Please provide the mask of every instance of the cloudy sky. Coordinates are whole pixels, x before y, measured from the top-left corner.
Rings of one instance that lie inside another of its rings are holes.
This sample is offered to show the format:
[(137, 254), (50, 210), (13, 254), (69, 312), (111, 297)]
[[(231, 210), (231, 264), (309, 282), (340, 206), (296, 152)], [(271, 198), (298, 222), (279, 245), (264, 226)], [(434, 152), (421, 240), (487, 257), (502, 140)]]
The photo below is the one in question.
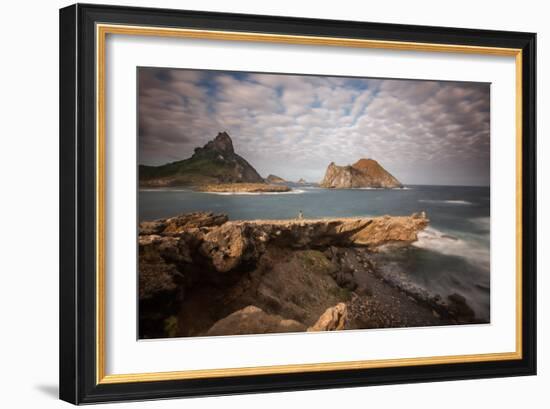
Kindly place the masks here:
[(195, 147), (202, 146), (221, 131), (227, 131), (233, 140), (235, 151), (250, 162), (264, 178), (271, 173), (289, 180), (304, 178), (309, 181), (320, 181), (331, 160), (340, 165), (351, 164), (361, 158), (373, 158), (404, 184), (489, 185), (490, 131), (490, 101), (489, 84), (428, 81), (246, 73), (238, 72), (150, 68), (138, 68), (139, 97), (138, 102), (140, 164), (158, 165), (190, 157)]

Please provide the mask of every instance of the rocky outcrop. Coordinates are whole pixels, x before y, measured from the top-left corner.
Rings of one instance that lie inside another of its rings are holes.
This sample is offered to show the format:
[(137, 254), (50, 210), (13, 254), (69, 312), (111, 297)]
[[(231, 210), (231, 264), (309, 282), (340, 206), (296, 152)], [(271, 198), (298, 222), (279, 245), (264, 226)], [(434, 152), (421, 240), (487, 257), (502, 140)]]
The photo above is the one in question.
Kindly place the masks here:
[(220, 132), (217, 136), (202, 147), (195, 148), (194, 154), (187, 159), (166, 164), (161, 166), (151, 166), (139, 165), (139, 176), (140, 186), (149, 187), (184, 186), (200, 186), (206, 184), (229, 183), (264, 183), (263, 179), (253, 167), (242, 157), (235, 153), (232, 140), (226, 132)]
[(251, 260), (255, 260), (259, 257), (262, 247), (256, 240), (255, 234), (248, 225), (238, 225), (227, 223), (218, 228), (212, 229), (201, 235), (202, 242), (199, 248), (200, 254), (210, 261), (215, 270), (219, 272), (224, 273), (236, 268), (241, 264)]
[(206, 212), (197, 212), (166, 219), (140, 223), (140, 249), (153, 245), (162, 249), (169, 248), (177, 249), (178, 257), (195, 258), (199, 255), (217, 271), (223, 273), (234, 269), (242, 264), (257, 259), (268, 245), (284, 248), (299, 249), (325, 249), (331, 246), (347, 247), (352, 246), (360, 246), (372, 248), (391, 243), (410, 243), (417, 240), (417, 234), (427, 226), (429, 221), (424, 213), (417, 213), (410, 216), (391, 216), (349, 218), (286, 220), (227, 221), (227, 216)]
[(264, 180), (268, 183), (286, 183), (286, 180), (278, 176), (271, 174), (267, 176), (268, 177)]
[[(291, 331), (340, 329), (348, 324), (346, 309), (339, 304), (351, 302), (352, 294), (369, 295), (371, 285), (360, 277), (374, 270), (369, 254), (384, 245), (411, 243), (429, 222), (424, 213), (395, 217), (390, 216), (328, 219), (231, 221), (224, 215), (207, 212), (195, 212), (174, 217), (139, 223), (139, 271), (140, 337), (182, 336)], [(254, 317), (250, 322), (238, 324), (239, 318)], [(464, 310), (459, 298), (455, 307)]]
[(336, 306), (328, 308), (320, 317), (316, 323), (312, 326), (307, 329), (308, 332), (322, 331), (326, 331), (343, 330), (346, 326), (348, 318), (347, 308), (345, 303), (338, 303)]
[(333, 162), (330, 163), (320, 184), (321, 187), (328, 188), (344, 189), (357, 188), (399, 188), (403, 187), (401, 183), (381, 166), (378, 162), (372, 159), (361, 159), (354, 164), (346, 166), (338, 166)]
[(306, 330), (305, 326), (297, 321), (291, 319), (287, 319), (275, 314), (269, 314), (255, 306), (251, 305), (234, 312), (218, 321), (207, 331), (205, 335), (210, 336), (231, 334), (233, 335), (254, 334), (275, 333), (298, 332), (302, 332)]

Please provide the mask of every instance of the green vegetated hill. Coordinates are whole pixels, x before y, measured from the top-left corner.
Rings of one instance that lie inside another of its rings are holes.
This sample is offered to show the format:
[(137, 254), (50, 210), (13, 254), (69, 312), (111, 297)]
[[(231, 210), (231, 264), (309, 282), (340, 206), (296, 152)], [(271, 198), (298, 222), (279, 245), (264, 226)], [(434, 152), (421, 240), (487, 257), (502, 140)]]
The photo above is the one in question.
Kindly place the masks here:
[(158, 166), (139, 165), (139, 180), (141, 186), (159, 187), (164, 186), (194, 186), (219, 183), (264, 183), (263, 179), (253, 167), (243, 158), (235, 153), (230, 136), (225, 132), (221, 132), (212, 140), (202, 147), (196, 148), (194, 154), (190, 158)]

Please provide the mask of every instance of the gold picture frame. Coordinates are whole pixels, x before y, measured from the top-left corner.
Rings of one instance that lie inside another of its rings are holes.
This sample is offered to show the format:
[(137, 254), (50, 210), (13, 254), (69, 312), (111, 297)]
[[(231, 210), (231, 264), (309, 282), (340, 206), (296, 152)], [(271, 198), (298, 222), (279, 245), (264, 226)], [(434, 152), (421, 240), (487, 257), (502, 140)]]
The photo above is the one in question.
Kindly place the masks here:
[[(95, 191), (94, 214), (94, 297), (92, 301), (95, 312), (93, 319), (95, 334), (92, 351), (88, 340), (86, 350), (88, 367), (86, 375), (76, 376), (90, 385), (87, 391), (69, 392), (76, 379), (71, 379), (67, 373), (62, 373), (61, 398), (75, 403), (139, 397), (139, 384), (197, 380), (215, 380), (233, 378), (250, 380), (249, 391), (262, 390), (253, 386), (254, 380), (265, 376), (325, 373), (328, 377), (339, 371), (363, 371), (388, 368), (414, 368), (420, 366), (452, 366), (456, 364), (480, 364), (511, 362), (510, 367), (529, 373), (533, 372), (533, 330), (524, 330), (534, 326), (532, 289), (535, 272), (524, 267), (534, 265), (532, 248), (525, 259), (524, 250), (530, 244), (535, 230), (531, 222), (526, 227), (523, 221), (532, 219), (531, 208), (525, 209), (524, 205), (533, 193), (534, 187), (531, 183), (533, 169), (525, 165), (525, 158), (531, 159), (531, 144), (535, 137), (531, 121), (534, 105), (532, 86), (534, 79), (534, 35), (501, 33), (500, 43), (484, 32), (471, 33), (455, 29), (441, 29), (444, 34), (432, 33), (429, 42), (416, 40), (411, 33), (421, 32), (423, 28), (409, 27), (410, 41), (392, 38), (392, 25), (384, 25), (376, 38), (367, 38), (359, 28), (370, 29), (369, 23), (358, 23), (357, 37), (340, 37), (335, 29), (331, 31), (329, 22), (317, 22), (317, 35), (284, 33), (285, 24), (288, 31), (300, 23), (299, 19), (272, 18), (280, 25), (279, 32), (272, 27), (264, 32), (242, 29), (232, 30), (221, 27), (239, 19), (232, 15), (224, 15), (225, 19), (220, 23), (219, 16), (213, 16), (212, 27), (196, 27), (191, 23), (200, 16), (187, 12), (177, 12), (171, 24), (165, 23), (161, 12), (152, 9), (104, 8), (97, 6), (72, 6), (61, 11), (61, 18), (68, 28), (61, 35), (74, 35), (79, 20), (87, 31), (84, 40), (74, 37), (69, 50), (62, 48), (62, 56), (76, 64), (76, 51), (80, 46), (84, 55), (93, 56), (93, 61), (87, 61), (88, 73), (93, 72), (94, 78), (75, 78), (75, 82), (86, 80), (87, 93), (95, 98), (94, 163), (94, 178), (91, 188)], [(106, 97), (105, 76), (106, 42), (108, 37), (117, 35), (134, 36), (152, 36), (299, 45), (313, 45), (391, 50), (436, 52), (507, 56), (515, 58), (516, 92), (516, 164), (516, 340), (515, 351), (468, 355), (442, 356), (305, 364), (144, 373), (107, 374), (105, 370), (106, 351), (105, 334), (105, 197), (106, 185), (105, 162), (106, 130), (105, 123)], [(166, 396), (185, 396), (204, 393), (183, 384), (176, 386), (172, 395), (159, 391), (150, 394), (150, 398)], [(79, 306), (75, 299), (69, 307), (63, 299), (61, 307), (71, 311), (67, 316), (77, 316)], [(62, 115), (78, 109), (74, 101), (62, 101)], [(444, 35), (451, 33), (462, 37), (462, 42), (450, 43)], [(61, 194), (78, 209), (79, 205), (68, 190)], [(74, 334), (67, 333), (75, 324), (64, 329), (62, 324), (62, 338), (74, 339)], [(158, 19), (155, 25), (139, 24), (143, 17)], [(70, 274), (74, 276), (82, 273), (69, 269), (61, 272), (61, 279)], [(72, 349), (68, 353), (74, 362), (75, 372), (79, 358)], [(62, 139), (79, 138), (73, 131), (62, 135)], [(103, 390), (118, 387), (127, 388), (112, 392)], [(255, 22), (255, 16), (246, 16), (251, 25)], [(115, 12), (128, 14), (121, 20)], [(93, 368), (88, 368), (93, 355)], [(445, 376), (451, 380), (454, 374), (450, 373)], [(70, 106), (64, 112), (63, 103)], [(525, 300), (526, 290), (530, 298)]]

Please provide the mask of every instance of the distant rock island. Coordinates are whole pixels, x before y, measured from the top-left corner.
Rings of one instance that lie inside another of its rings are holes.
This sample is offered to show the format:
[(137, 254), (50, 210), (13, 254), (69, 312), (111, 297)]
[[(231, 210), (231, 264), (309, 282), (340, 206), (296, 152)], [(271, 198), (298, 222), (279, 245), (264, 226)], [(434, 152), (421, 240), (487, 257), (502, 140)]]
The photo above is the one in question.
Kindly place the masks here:
[(281, 186), (274, 178), (284, 180), (273, 175), (268, 177), (270, 183), (266, 183), (256, 170), (242, 157), (235, 153), (232, 140), (226, 132), (220, 132), (215, 138), (202, 147), (196, 147), (191, 158), (158, 166), (139, 165), (139, 182), (141, 187), (160, 187), (189, 186), (203, 192), (224, 193), (246, 193), (285, 192), (293, 190), (286, 186)]
[(288, 182), (284, 179), (278, 176), (271, 174), (264, 180), (268, 183), (285, 183)]
[(344, 166), (337, 166), (333, 161), (328, 165), (324, 178), (319, 185), (324, 188), (344, 189), (355, 188), (402, 188), (403, 186), (399, 181), (382, 167), (376, 160), (370, 159), (361, 159), (352, 165)]
[[(195, 148), (194, 153), (190, 158), (157, 166), (139, 165), (139, 183), (141, 187), (162, 187), (189, 186), (201, 191), (223, 193), (239, 193), (285, 192), (293, 189), (281, 185), (287, 183), (285, 179), (269, 173), (265, 181), (249, 162), (235, 152), (232, 140), (227, 132), (220, 132), (214, 139), (209, 141), (202, 147)], [(361, 159), (354, 164), (346, 166), (337, 166), (333, 161), (329, 165), (320, 186), (324, 188), (399, 188), (403, 185), (382, 167), (378, 162), (372, 159)], [(299, 178), (297, 184), (307, 184), (306, 180)]]

